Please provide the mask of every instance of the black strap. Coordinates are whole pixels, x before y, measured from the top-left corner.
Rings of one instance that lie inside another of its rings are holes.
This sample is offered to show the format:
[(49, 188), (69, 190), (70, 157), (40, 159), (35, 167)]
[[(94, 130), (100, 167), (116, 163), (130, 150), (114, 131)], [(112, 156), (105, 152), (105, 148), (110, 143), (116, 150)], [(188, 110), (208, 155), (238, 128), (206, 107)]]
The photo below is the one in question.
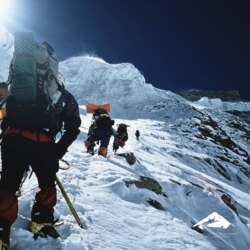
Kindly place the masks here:
[(7, 97), (3, 99), (0, 104), (0, 108), (2, 108), (5, 103), (6, 103)]

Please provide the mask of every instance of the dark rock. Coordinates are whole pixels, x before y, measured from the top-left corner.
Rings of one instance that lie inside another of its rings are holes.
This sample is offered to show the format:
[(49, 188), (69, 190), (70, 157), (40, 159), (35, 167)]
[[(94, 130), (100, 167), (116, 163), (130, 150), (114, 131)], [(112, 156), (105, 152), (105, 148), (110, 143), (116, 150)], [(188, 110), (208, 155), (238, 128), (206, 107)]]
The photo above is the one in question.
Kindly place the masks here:
[(137, 187), (140, 188), (147, 189), (157, 194), (163, 195), (163, 196), (167, 197), (167, 196), (163, 191), (162, 193), (162, 188), (160, 184), (155, 180), (149, 177), (145, 177), (141, 176), (140, 179), (141, 180), (125, 180), (126, 186), (128, 187), (133, 184)]
[(189, 91), (183, 91), (179, 93), (178, 94), (187, 99), (191, 101), (197, 101), (201, 99), (202, 97), (206, 97), (210, 99), (215, 98), (220, 98), (222, 101), (227, 102), (231, 102), (248, 101), (243, 99), (240, 96), (239, 91), (235, 90), (231, 91), (213, 91), (195, 90), (191, 90)]
[(155, 208), (159, 210), (163, 210), (164, 212), (165, 208), (162, 207), (164, 206), (160, 205), (162, 204), (157, 201), (150, 198), (151, 199), (147, 200), (148, 203)]

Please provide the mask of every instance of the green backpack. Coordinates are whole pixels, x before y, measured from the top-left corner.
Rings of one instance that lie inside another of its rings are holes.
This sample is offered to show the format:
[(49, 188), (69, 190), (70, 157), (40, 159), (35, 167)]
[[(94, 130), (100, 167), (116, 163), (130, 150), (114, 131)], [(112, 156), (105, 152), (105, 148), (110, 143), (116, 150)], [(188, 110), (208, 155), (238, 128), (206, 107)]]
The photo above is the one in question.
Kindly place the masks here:
[(8, 123), (11, 127), (28, 128), (36, 129), (41, 128), (50, 128), (55, 127), (57, 123), (55, 110), (61, 105), (60, 100), (62, 85), (60, 85), (58, 78), (58, 60), (52, 47), (48, 43), (44, 42), (37, 44), (32, 32), (17, 32), (14, 36), (14, 51), (13, 58), (10, 65), (9, 80), (9, 95), (6, 101), (6, 107)]

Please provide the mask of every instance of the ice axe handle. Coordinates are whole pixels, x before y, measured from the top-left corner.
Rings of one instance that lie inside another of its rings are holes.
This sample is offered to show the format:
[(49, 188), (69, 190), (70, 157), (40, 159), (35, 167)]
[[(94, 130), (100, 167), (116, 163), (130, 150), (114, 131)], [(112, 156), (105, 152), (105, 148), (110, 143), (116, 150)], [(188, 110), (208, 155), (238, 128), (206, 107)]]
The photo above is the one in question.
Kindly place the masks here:
[(65, 199), (72, 214), (78, 224), (81, 228), (84, 228), (84, 226), (81, 221), (75, 209), (66, 192), (62, 184), (57, 175), (56, 176), (56, 182), (62, 193)]

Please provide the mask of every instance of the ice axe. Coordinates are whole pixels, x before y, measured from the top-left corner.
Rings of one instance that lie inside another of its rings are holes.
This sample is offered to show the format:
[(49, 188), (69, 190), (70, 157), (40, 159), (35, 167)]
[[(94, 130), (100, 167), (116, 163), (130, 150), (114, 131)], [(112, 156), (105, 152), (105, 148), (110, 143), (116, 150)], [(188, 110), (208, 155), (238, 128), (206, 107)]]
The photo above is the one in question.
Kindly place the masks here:
[(63, 196), (65, 199), (72, 214), (79, 226), (82, 228), (86, 227), (86, 225), (82, 223), (75, 209), (66, 192), (60, 180), (56, 174), (56, 182), (61, 191)]

